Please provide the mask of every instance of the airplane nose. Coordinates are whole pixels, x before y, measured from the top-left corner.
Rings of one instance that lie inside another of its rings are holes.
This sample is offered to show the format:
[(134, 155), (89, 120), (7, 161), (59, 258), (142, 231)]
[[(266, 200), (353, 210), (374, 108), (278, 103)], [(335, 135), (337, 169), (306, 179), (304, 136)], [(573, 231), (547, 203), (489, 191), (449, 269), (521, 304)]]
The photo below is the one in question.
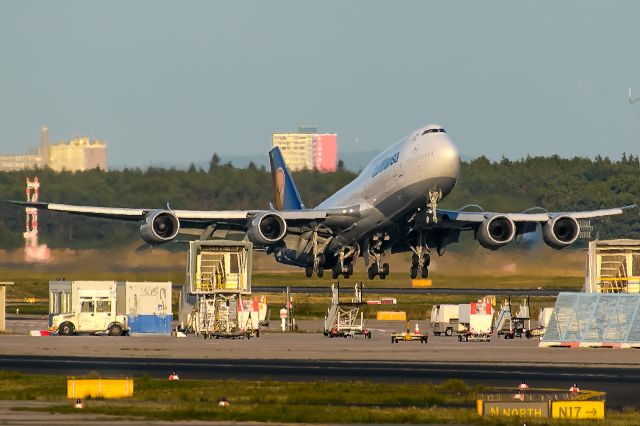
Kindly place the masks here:
[(439, 162), (445, 174), (456, 179), (458, 178), (460, 165), (460, 155), (457, 148), (447, 136), (441, 135), (437, 143), (438, 147), (436, 151), (438, 155)]

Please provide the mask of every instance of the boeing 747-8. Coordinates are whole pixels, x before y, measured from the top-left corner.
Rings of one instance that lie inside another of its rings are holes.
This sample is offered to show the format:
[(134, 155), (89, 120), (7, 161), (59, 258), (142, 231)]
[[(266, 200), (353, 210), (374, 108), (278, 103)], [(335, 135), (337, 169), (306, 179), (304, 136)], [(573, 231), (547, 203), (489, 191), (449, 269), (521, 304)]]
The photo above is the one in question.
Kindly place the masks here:
[(578, 212), (563, 212), (529, 211), (514, 213), (439, 209), (438, 204), (455, 188), (460, 172), (460, 155), (442, 126), (428, 125), (410, 133), (375, 157), (353, 181), (314, 208), (305, 208), (279, 149), (275, 148), (269, 152), (274, 186), (275, 202), (271, 209), (215, 211), (177, 210), (169, 209), (93, 207), (51, 203), (12, 202), (18, 204), (54, 211), (119, 220), (140, 222), (141, 237), (147, 243), (156, 245), (174, 240), (181, 234), (189, 234), (201, 239), (224, 238), (231, 233), (241, 233), (257, 247), (274, 254), (276, 261), (305, 268), (306, 276), (323, 276), (325, 270), (330, 270), (334, 279), (341, 275), (347, 278), (353, 273), (353, 262), (360, 256), (364, 258), (370, 280), (377, 276), (383, 279), (389, 274), (389, 265), (382, 262), (383, 253), (412, 252), (411, 278), (427, 277), (432, 251), (442, 255), (449, 244), (457, 242), (462, 231), (472, 231), (480, 246), (495, 250), (514, 240), (516, 236), (534, 231), (541, 224), (544, 243), (554, 248), (561, 249), (574, 243), (581, 233), (578, 220), (621, 214), (627, 207)]

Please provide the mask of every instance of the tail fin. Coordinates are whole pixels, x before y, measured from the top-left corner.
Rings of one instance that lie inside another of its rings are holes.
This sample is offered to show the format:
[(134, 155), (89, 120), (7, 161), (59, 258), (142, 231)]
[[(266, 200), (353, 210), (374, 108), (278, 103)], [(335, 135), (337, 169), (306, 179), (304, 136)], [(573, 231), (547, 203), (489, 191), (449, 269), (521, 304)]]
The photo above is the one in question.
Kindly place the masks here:
[(269, 153), (272, 176), (273, 180), (275, 208), (277, 210), (304, 210), (304, 205), (294, 182), (286, 165), (279, 147), (274, 147)]

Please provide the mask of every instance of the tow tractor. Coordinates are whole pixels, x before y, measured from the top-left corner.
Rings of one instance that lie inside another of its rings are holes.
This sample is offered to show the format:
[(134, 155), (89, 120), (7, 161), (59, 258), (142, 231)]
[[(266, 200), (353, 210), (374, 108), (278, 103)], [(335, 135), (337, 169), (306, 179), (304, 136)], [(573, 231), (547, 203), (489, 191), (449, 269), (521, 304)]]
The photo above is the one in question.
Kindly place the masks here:
[(428, 335), (426, 334), (416, 332), (412, 333), (410, 327), (410, 323), (411, 322), (407, 321), (406, 326), (406, 332), (402, 333), (395, 333), (391, 335), (391, 343), (397, 343), (401, 341), (407, 342), (416, 341), (420, 341), (420, 343), (428, 343)]

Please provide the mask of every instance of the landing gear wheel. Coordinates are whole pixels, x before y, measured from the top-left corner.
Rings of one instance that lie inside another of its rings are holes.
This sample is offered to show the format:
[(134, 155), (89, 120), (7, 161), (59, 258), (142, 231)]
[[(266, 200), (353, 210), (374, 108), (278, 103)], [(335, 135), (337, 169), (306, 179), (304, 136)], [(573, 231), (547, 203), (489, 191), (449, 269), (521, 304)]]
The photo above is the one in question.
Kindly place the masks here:
[(350, 262), (347, 266), (347, 271), (348, 275), (352, 275), (353, 273), (353, 264), (351, 263)]
[(324, 274), (324, 269), (321, 267), (319, 267), (316, 272), (318, 278), (322, 278)]
[(369, 280), (373, 280), (377, 274), (377, 271), (375, 265), (372, 264), (368, 269), (368, 278)]
[(340, 272), (337, 267), (333, 267), (335, 268), (332, 268), (332, 279), (334, 279), (334, 280), (338, 278), (340, 274)]
[(411, 279), (415, 279), (416, 278), (418, 274), (418, 270), (417, 266), (412, 266), (410, 269), (410, 277)]
[(389, 276), (390, 268), (388, 263), (384, 263), (382, 266), (382, 270), (383, 270), (382, 274), (386, 277), (388, 274)]
[(412, 266), (417, 266), (419, 262), (419, 257), (418, 255), (414, 253), (412, 256)]
[(60, 325), (58, 330), (58, 334), (64, 336), (69, 336), (74, 334), (75, 328), (72, 323), (66, 322), (65, 322)]
[(313, 268), (312, 266), (309, 266), (305, 267), (305, 275), (307, 278), (311, 278), (313, 274)]
[(123, 333), (123, 327), (119, 324), (113, 324), (109, 327), (108, 332), (109, 336), (121, 336)]
[(422, 270), (421, 273), (421, 278), (425, 279), (428, 278), (429, 272), (428, 267), (425, 265)]

